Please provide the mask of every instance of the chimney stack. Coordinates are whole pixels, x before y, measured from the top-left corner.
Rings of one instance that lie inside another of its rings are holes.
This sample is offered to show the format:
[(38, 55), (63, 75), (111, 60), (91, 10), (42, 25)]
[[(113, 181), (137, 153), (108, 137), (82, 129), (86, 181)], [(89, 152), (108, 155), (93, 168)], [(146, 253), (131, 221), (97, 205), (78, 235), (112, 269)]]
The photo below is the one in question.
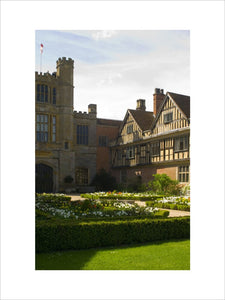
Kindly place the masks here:
[(91, 114), (96, 115), (97, 113), (97, 105), (95, 104), (89, 104), (88, 107), (88, 114)]
[(145, 111), (146, 110), (145, 101), (144, 99), (138, 99), (137, 101), (137, 105), (136, 110), (140, 110)]
[(155, 88), (155, 93), (153, 95), (153, 112), (155, 116), (156, 116), (163, 101), (165, 96), (164, 94), (164, 90), (163, 89)]

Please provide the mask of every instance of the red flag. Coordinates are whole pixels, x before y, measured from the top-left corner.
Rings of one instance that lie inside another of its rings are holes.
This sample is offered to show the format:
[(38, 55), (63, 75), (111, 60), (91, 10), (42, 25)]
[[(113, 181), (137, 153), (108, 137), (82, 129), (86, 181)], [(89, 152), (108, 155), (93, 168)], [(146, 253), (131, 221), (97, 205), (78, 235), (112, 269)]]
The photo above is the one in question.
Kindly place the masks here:
[(40, 45), (40, 49), (41, 55), (43, 52), (43, 46), (44, 48), (43, 44)]

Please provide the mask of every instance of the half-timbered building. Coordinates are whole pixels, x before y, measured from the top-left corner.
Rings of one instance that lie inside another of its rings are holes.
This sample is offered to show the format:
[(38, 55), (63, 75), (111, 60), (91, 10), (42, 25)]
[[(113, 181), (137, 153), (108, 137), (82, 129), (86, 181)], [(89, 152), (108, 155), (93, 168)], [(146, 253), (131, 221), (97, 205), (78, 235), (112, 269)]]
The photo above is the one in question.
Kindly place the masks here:
[(114, 176), (116, 176), (118, 182), (124, 182), (135, 179), (138, 176), (143, 182), (147, 182), (153, 179), (152, 175), (165, 173), (173, 179), (177, 179), (180, 183), (189, 183), (190, 179), (190, 97), (183, 95), (170, 92), (164, 93), (162, 89), (156, 89), (153, 98), (153, 102), (154, 112), (149, 112), (145, 111), (145, 100), (137, 100), (137, 106), (136, 110), (132, 110), (128, 109), (119, 133), (117, 138), (111, 146), (112, 150), (112, 168)]

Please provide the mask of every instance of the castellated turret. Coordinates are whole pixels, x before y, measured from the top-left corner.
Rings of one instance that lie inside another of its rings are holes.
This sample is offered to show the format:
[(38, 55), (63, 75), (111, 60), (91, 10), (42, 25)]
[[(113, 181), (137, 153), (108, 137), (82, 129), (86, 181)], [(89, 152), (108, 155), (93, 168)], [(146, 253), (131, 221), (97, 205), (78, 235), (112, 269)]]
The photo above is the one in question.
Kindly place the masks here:
[(75, 61), (70, 58), (66, 59), (66, 57), (62, 57), (64, 58), (59, 58), (56, 63), (56, 65), (57, 71), (56, 76), (65, 83), (73, 85), (73, 76), (74, 62)]
[(70, 113), (72, 113), (73, 107), (73, 88), (74, 90), (73, 81), (73, 77), (74, 61), (70, 58), (66, 59), (64, 56), (63, 58), (59, 58), (56, 63), (57, 72), (56, 73), (56, 77), (58, 81), (58, 103), (60, 106), (67, 107), (70, 109)]

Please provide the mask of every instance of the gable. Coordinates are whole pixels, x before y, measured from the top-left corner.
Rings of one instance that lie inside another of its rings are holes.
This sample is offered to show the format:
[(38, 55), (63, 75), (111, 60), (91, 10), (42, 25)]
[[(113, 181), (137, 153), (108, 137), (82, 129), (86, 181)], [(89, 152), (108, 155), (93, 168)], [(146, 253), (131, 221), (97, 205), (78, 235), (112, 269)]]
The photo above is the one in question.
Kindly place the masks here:
[(139, 140), (143, 138), (143, 132), (150, 129), (152, 124), (154, 120), (153, 112), (149, 112), (142, 110), (133, 110), (129, 109), (127, 112), (123, 122), (123, 124), (120, 131), (120, 135), (118, 141), (119, 143), (123, 143), (124, 144), (133, 142)]
[(132, 142), (137, 140), (141, 137), (142, 133), (142, 132), (140, 128), (132, 115), (129, 110), (128, 110), (124, 119), (123, 124), (121, 128), (120, 133), (119, 142), (125, 144), (123, 143), (127, 143)]
[[(190, 108), (190, 98), (187, 96), (180, 95), (172, 93), (167, 93), (167, 94), (158, 114), (156, 118), (156, 120), (152, 129), (152, 133), (154, 134), (158, 134), (182, 128), (187, 127), (189, 126)], [(189, 104), (187, 100), (187, 99), (189, 98)], [(188, 103), (189, 105), (189, 111), (188, 108)], [(181, 108), (182, 106), (183, 110)], [(176, 99), (177, 101), (174, 100)]]

